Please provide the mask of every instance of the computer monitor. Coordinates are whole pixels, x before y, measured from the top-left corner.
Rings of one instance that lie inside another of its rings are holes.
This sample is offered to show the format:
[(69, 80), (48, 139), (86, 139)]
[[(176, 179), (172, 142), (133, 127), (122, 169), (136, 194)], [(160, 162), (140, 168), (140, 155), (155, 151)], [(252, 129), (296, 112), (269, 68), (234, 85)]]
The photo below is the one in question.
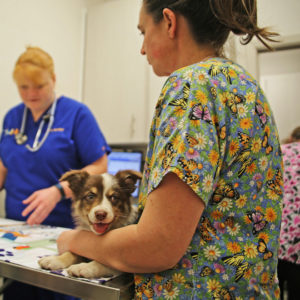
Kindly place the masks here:
[[(141, 172), (142, 170), (143, 156), (142, 152), (138, 151), (134, 152), (112, 151), (108, 156), (108, 173), (115, 175), (118, 171), (123, 170), (129, 169)], [(133, 192), (132, 197), (137, 198), (139, 193), (139, 189), (140, 181), (138, 181), (136, 190)]]

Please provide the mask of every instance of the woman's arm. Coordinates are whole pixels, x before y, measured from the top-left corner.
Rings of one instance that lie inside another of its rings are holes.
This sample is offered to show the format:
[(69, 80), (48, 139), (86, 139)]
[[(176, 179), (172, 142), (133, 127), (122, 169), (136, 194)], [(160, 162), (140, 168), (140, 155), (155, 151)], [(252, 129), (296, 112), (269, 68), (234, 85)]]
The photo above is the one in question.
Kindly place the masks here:
[(107, 154), (104, 154), (103, 156), (94, 162), (87, 166), (82, 169), (86, 171), (90, 174), (99, 174), (107, 172), (108, 160)]
[[(39, 224), (43, 222), (55, 207), (57, 203), (61, 200), (61, 195), (59, 191), (55, 186), (51, 186), (51, 187), (39, 190), (30, 195), (27, 199), (23, 200), (23, 203), (27, 205), (25, 209), (22, 212), (22, 216), (26, 217), (27, 215), (31, 213), (26, 222), (31, 225), (35, 224)], [(102, 157), (89, 165), (83, 168), (85, 170), (91, 174), (98, 174), (103, 173), (107, 171), (107, 156), (105, 153)], [(68, 182), (64, 181), (61, 184), (64, 190), (64, 192), (67, 198), (72, 197), (72, 193), (68, 185)], [(0, 174), (0, 181), (1, 179), (1, 173)], [(1, 165), (0, 170), (1, 171)]]
[(0, 190), (4, 189), (3, 188), (4, 183), (6, 178), (7, 173), (7, 169), (6, 168), (3, 164), (2, 160), (0, 158)]
[(70, 251), (89, 258), (124, 272), (140, 273), (155, 272), (161, 271), (172, 267), (177, 263), (184, 254), (191, 241), (201, 216), (204, 209), (204, 202), (194, 193), (190, 187), (181, 180), (173, 173), (169, 173), (163, 180), (159, 187), (149, 194), (144, 211), (138, 224), (128, 226), (111, 231), (102, 236), (97, 236), (93, 233), (85, 231), (79, 231), (75, 230), (62, 233), (58, 240), (58, 246), (59, 252)]

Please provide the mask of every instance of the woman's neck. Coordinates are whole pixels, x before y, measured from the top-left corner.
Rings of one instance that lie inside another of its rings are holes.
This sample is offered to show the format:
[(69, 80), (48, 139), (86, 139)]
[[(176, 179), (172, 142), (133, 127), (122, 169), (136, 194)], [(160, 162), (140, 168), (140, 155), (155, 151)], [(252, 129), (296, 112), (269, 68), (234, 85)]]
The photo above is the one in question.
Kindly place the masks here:
[(39, 106), (30, 108), (30, 109), (34, 122), (37, 122), (44, 113), (49, 109), (56, 99), (56, 97), (54, 93), (53, 94), (49, 100), (50, 101), (45, 102), (44, 105)]
[(181, 68), (201, 62), (213, 57), (217, 56), (214, 50), (196, 45), (196, 46), (191, 45), (190, 47), (185, 45), (185, 49), (178, 52), (179, 54), (175, 57), (173, 67), (173, 72)]
[(44, 112), (44, 111), (31, 110), (32, 115), (34, 122), (37, 122)]
[(55, 100), (55, 97), (51, 102), (44, 106), (36, 109), (32, 109), (32, 108), (30, 109), (34, 122), (37, 122), (40, 118), (53, 104)]
[(201, 45), (197, 42), (196, 42), (184, 17), (179, 16), (177, 20), (179, 24), (176, 34), (176, 40), (174, 40), (174, 44), (173, 63), (174, 71), (183, 67), (197, 63), (205, 60), (212, 57), (216, 57), (216, 51), (212, 46), (208, 45)]

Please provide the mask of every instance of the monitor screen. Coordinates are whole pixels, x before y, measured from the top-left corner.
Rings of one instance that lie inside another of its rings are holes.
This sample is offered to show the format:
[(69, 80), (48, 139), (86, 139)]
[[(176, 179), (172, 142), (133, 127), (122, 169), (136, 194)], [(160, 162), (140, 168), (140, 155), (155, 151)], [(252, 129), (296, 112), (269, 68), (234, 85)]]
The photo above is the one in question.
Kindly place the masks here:
[[(141, 172), (142, 168), (142, 161), (143, 159), (142, 152), (123, 152), (113, 151), (109, 154), (108, 159), (108, 173), (115, 175), (118, 171), (128, 169), (129, 169)], [(140, 182), (138, 180), (136, 189), (133, 193), (132, 196), (136, 198), (138, 197), (139, 190), (139, 186)]]

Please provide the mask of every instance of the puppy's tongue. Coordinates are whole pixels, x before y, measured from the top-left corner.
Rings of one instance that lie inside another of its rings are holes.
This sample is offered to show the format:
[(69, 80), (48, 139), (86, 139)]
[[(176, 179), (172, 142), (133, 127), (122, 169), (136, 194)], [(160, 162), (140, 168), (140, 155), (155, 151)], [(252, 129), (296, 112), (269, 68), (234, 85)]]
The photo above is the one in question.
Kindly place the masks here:
[(108, 228), (109, 224), (95, 223), (93, 225), (94, 230), (99, 234), (104, 234), (102, 233), (106, 232), (107, 228)]

